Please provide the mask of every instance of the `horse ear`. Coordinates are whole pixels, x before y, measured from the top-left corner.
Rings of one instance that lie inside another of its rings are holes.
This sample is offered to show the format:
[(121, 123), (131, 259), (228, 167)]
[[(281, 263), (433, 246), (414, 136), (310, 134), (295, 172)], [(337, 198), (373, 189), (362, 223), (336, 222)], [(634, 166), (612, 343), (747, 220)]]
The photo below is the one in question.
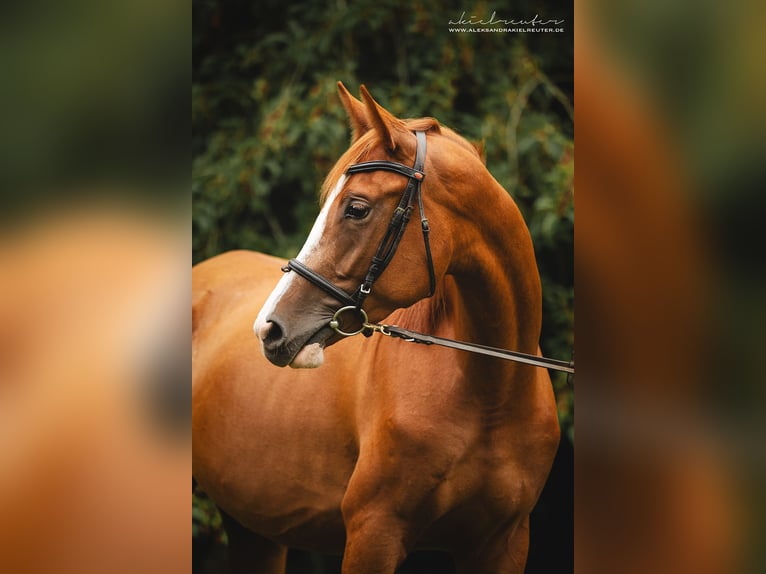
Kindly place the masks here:
[(348, 116), (352, 130), (352, 143), (359, 139), (365, 133), (371, 128), (366, 116), (365, 107), (363, 103), (352, 95), (343, 84), (340, 80), (337, 84), (338, 88), (338, 92), (343, 106)]
[(405, 138), (410, 135), (403, 122), (394, 116), (377, 103), (372, 97), (364, 85), (361, 85), (360, 90), (367, 114), (367, 118), (371, 126), (378, 134), (386, 149), (391, 152), (395, 151), (399, 146), (399, 141), (408, 141), (400, 137), (404, 134)]

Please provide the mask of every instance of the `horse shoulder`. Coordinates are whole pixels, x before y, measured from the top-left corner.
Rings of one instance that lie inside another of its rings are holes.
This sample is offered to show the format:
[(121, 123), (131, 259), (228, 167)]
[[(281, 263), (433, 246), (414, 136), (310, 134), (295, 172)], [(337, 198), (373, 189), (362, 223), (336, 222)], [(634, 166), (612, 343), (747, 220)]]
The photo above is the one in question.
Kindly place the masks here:
[(254, 319), (258, 309), (280, 277), (283, 260), (257, 252), (242, 250), (223, 253), (193, 266), (192, 275), (192, 347), (193, 359), (197, 356), (202, 346), (211, 347), (210, 338), (214, 336), (219, 338), (231, 335), (239, 337), (251, 335), (250, 329), (246, 330), (245, 335), (232, 330), (225, 319), (246, 314)]
[(536, 502), (545, 483), (560, 440), (560, 431), (555, 400), (547, 371), (538, 370), (532, 382), (534, 400), (527, 401), (525, 412), (516, 413), (507, 423), (490, 434), (486, 444), (484, 468), (487, 484), (487, 494), (498, 502), (497, 508), (515, 512), (521, 511), (530, 512)]

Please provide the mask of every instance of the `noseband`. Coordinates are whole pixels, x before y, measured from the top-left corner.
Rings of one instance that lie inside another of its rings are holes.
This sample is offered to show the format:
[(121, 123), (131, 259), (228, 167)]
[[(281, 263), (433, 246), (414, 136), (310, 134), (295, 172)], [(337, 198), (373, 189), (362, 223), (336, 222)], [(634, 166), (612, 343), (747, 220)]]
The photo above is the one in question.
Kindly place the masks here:
[(349, 307), (360, 310), (366, 298), (371, 292), (374, 283), (386, 269), (395, 254), (409, 221), (416, 201), (419, 209), (430, 283), (429, 297), (434, 294), (436, 283), (429, 238), (430, 228), (424, 212), (421, 185), (425, 175), (423, 171), (426, 152), (426, 136), (424, 131), (416, 131), (417, 147), (415, 162), (412, 168), (399, 163), (384, 160), (366, 161), (349, 166), (345, 173), (349, 175), (374, 171), (388, 171), (403, 175), (409, 180), (389, 223), (387, 230), (380, 243), (362, 282), (352, 296), (321, 275), (296, 259), (292, 259), (281, 269), (286, 272), (293, 271), (342, 303), (345, 309)]

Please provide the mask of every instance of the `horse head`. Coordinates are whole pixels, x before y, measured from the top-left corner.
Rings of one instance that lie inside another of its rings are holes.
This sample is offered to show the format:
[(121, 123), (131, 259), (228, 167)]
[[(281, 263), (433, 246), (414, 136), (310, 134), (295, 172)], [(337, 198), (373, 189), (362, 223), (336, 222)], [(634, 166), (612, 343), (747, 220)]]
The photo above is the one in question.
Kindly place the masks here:
[[(472, 201), (457, 184), (483, 173), (490, 177), (477, 152), (468, 142), (432, 118), (409, 120), (399, 119), (379, 105), (362, 85), (360, 101), (354, 97), (339, 83), (339, 94), (352, 128), (352, 144), (327, 175), (320, 194), (321, 211), (300, 254), (284, 269), (296, 271), (283, 276), (258, 314), (254, 327), (266, 357), (275, 365), (303, 368), (320, 366), (323, 361), (323, 349), (343, 338), (328, 325), (334, 314), (343, 304), (363, 308), (370, 322), (380, 321), (397, 309), (407, 307), (433, 294), (434, 286), (450, 269), (455, 248), (454, 217), (456, 195), (467, 205)], [(364, 286), (374, 261), (392, 245), (394, 253), (374, 278), (374, 290)], [(404, 225), (399, 236), (391, 230), (403, 216), (407, 221), (412, 215), (413, 225)], [(429, 241), (428, 227), (441, 231)], [(418, 212), (429, 215), (426, 222), (418, 221)], [(356, 314), (350, 313), (343, 317), (347, 321)]]

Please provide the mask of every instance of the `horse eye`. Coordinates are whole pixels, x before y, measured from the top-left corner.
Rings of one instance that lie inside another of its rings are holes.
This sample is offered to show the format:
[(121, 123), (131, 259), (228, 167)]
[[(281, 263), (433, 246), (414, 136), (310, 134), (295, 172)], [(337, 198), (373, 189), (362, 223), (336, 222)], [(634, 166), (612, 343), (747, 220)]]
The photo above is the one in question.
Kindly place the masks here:
[(345, 217), (349, 218), (358, 219), (363, 219), (368, 215), (370, 210), (368, 206), (358, 202), (353, 203), (349, 204), (345, 211)]

